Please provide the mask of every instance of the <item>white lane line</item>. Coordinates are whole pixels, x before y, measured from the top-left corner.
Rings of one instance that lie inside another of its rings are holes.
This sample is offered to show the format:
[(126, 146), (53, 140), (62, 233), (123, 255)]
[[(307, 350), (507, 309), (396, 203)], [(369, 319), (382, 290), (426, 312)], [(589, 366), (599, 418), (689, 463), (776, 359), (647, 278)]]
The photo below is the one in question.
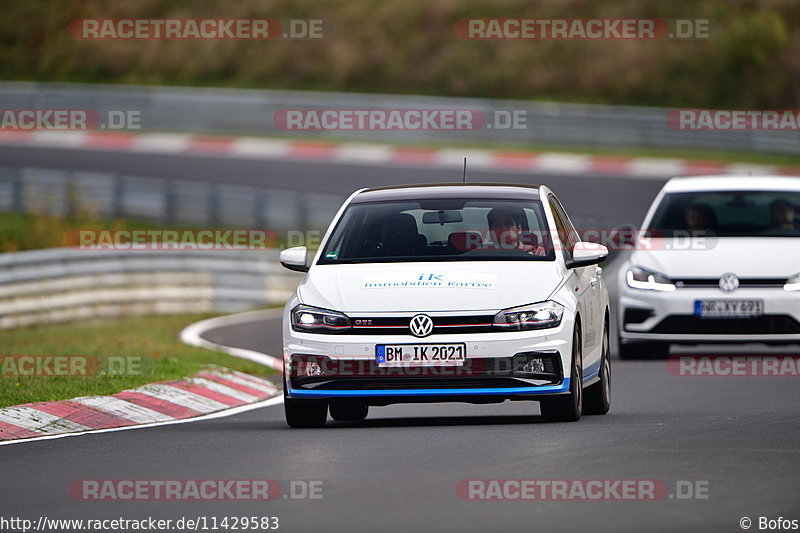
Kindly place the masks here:
[(388, 146), (352, 143), (343, 143), (334, 150), (334, 159), (338, 161), (347, 163), (356, 162), (383, 163), (391, 160), (391, 148)]
[(211, 380), (200, 377), (194, 377), (186, 379), (186, 381), (235, 399), (246, 402), (250, 402), (258, 400), (258, 397), (252, 395)]
[(252, 138), (238, 138), (232, 143), (230, 155), (235, 156), (239, 156), (270, 159), (280, 158), (286, 156), (289, 151), (289, 142), (285, 140), (264, 139)]
[(553, 153), (543, 153), (537, 156), (533, 163), (533, 170), (539, 171), (572, 173), (588, 173), (591, 169), (591, 157), (584, 155)]
[(246, 323), (262, 320), (279, 319), (282, 315), (282, 309), (274, 309), (270, 310), (259, 310), (212, 318), (191, 324), (182, 330), (180, 334), (180, 340), (187, 344), (225, 353), (237, 357), (255, 362), (282, 372), (283, 363), (282, 358), (276, 357), (252, 350), (222, 345), (207, 340), (201, 337), (205, 332), (224, 326)]
[(93, 397), (81, 397), (73, 399), (72, 401), (84, 404), (140, 424), (173, 420), (174, 418), (169, 416), (121, 399), (109, 396), (95, 396)]
[(161, 400), (176, 404), (189, 409), (202, 413), (209, 413), (230, 407), (225, 404), (209, 398), (171, 386), (162, 384), (149, 384), (128, 392), (141, 393), (152, 397)]
[(278, 396), (258, 402), (228, 409), (214, 413), (189, 418), (170, 420), (168, 421), (104, 429), (83, 431), (74, 433), (68, 433), (49, 435), (38, 437), (17, 439), (0, 441), (0, 446), (19, 444), (45, 440), (78, 436), (89, 434), (103, 433), (133, 430), (179, 424), (203, 421), (226, 417), (252, 410), (281, 404), (283, 400), (282, 394)]
[(79, 431), (85, 431), (91, 429), (87, 426), (29, 407), (21, 406), (17, 406), (0, 409), (0, 420), (29, 430), (50, 434)]
[(185, 151), (189, 145), (189, 134), (140, 134), (135, 137), (131, 151), (136, 152), (175, 153), (179, 153)]

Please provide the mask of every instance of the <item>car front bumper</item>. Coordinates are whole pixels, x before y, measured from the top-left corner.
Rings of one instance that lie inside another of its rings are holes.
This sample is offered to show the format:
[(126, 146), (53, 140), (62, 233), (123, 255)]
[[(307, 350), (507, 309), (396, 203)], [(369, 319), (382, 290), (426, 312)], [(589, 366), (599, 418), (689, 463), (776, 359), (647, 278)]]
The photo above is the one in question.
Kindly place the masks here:
[[(782, 287), (760, 288), (741, 288), (733, 292), (724, 292), (717, 288), (678, 288), (672, 292), (632, 289), (626, 285), (622, 288), (618, 303), (619, 340), (625, 344), (640, 342), (656, 341), (680, 344), (719, 343), (800, 343), (800, 291), (785, 291)], [(699, 300), (763, 300), (763, 315), (754, 317), (728, 318), (712, 318), (695, 316), (695, 303)]]
[[(321, 399), (358, 398), (372, 405), (387, 405), (393, 403), (432, 402), (455, 402), (485, 403), (502, 401), (506, 399), (535, 400), (569, 393), (574, 317), (566, 312), (559, 327), (529, 331), (430, 335), (424, 339), (406, 335), (336, 335), (313, 334), (294, 331), (284, 321), (284, 370), (286, 393), (289, 398)], [(442, 344), (463, 342), (466, 346), (466, 363), (462, 366), (394, 368), (379, 368), (375, 362), (377, 344)], [(538, 357), (551, 360), (552, 364), (544, 374), (529, 374), (515, 370), (517, 362), (527, 357)], [(298, 367), (298, 361), (319, 361), (322, 372), (313, 376), (303, 375), (303, 369)]]

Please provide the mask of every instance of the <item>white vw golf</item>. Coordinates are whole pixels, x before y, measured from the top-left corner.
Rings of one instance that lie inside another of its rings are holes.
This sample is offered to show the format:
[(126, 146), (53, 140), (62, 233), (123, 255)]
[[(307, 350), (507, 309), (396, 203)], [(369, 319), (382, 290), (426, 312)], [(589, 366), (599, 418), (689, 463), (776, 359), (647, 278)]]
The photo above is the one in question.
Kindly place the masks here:
[(617, 275), (611, 280), (618, 306), (620, 357), (665, 356), (670, 344), (732, 343), (756, 342), (778, 344), (800, 343), (800, 177), (736, 176), (674, 178), (668, 182), (651, 205), (635, 248), (617, 267)]
[(485, 184), (402, 186), (360, 190), (350, 197), (337, 214), (311, 261), (304, 246), (283, 250), (280, 260), (286, 268), (308, 272), (285, 307), (283, 331), (285, 415), (291, 427), (317, 427), (325, 424), (329, 410), (333, 420), (364, 420), (370, 407), (409, 402), (452, 402), (489, 403), (510, 400), (538, 400), (545, 421), (576, 421), (582, 414), (605, 414), (610, 406), (609, 303), (599, 265), (609, 251), (602, 245), (582, 242), (558, 200), (548, 188), (539, 186)]

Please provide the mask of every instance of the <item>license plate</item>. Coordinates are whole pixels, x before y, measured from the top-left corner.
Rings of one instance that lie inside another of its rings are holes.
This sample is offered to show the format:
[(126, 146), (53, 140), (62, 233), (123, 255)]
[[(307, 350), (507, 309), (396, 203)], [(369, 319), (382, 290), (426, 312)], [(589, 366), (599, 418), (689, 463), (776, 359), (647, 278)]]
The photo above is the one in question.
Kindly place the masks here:
[(736, 317), (751, 317), (763, 315), (763, 300), (699, 300), (695, 302), (695, 315), (703, 317), (731, 318)]
[(405, 367), (428, 366), (462, 366), (466, 359), (466, 348), (464, 343), (451, 343), (449, 344), (412, 344), (376, 345), (376, 362), (379, 367)]

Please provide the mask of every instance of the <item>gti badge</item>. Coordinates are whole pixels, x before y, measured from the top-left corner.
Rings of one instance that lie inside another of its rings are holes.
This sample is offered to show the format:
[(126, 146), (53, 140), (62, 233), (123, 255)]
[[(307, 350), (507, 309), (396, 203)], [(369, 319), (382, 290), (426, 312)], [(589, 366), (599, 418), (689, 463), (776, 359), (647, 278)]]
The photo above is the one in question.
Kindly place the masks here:
[(424, 314), (419, 314), (412, 317), (409, 326), (409, 328), (412, 334), (417, 337), (424, 337), (429, 335), (433, 329), (433, 322), (431, 318)]
[(722, 275), (719, 281), (719, 287), (722, 291), (729, 292), (735, 291), (739, 286), (739, 279), (735, 274), (731, 273), (727, 273)]

